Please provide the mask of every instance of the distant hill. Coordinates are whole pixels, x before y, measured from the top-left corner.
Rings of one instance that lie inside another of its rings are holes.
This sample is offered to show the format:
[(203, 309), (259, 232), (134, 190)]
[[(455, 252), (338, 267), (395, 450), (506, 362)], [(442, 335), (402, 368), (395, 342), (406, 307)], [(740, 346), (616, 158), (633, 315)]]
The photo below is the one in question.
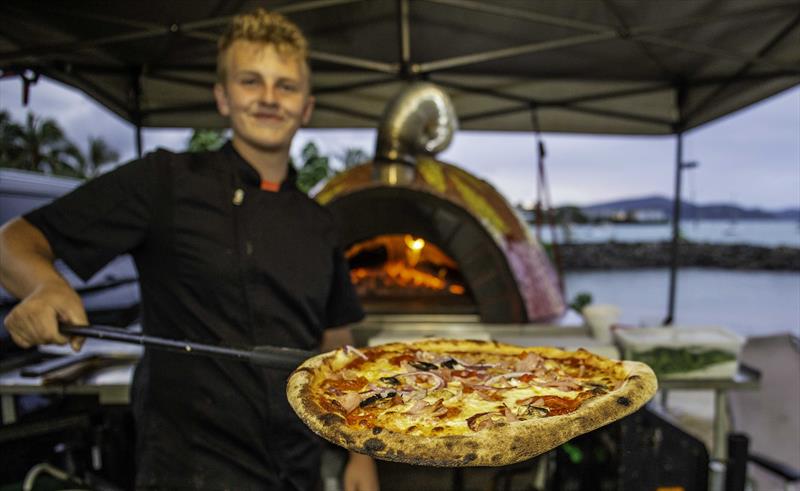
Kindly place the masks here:
[[(734, 204), (724, 203), (717, 203), (702, 205), (695, 205), (684, 201), (681, 205), (681, 215), (685, 218), (714, 219), (724, 220), (741, 219), (800, 219), (800, 208), (767, 211), (759, 208), (744, 208)], [(673, 204), (671, 199), (661, 196), (647, 196), (645, 197), (618, 200), (580, 207), (581, 211), (589, 215), (609, 215), (619, 212), (629, 212), (646, 210), (660, 212), (669, 219), (672, 215)]]
[(793, 209), (787, 209), (781, 210), (774, 212), (775, 216), (782, 219), (787, 219), (796, 220), (800, 221), (800, 208)]

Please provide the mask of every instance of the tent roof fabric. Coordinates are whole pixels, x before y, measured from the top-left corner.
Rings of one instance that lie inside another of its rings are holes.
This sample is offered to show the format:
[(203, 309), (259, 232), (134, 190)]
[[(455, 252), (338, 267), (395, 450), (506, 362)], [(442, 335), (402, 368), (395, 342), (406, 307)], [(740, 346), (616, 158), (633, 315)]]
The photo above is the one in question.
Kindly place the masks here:
[[(309, 0), (269, 2), (268, 8), (282, 12), (299, 25), (309, 37), (317, 108), (310, 127), (376, 127), (386, 102), (410, 80), (427, 79), (444, 87), (450, 94), (463, 129), (477, 130), (579, 132), (618, 134), (668, 134), (691, 129), (799, 84), (800, 78), (800, 0), (696, 0), (680, 2), (609, 0)], [(51, 0), (28, 1), (12, 0), (0, 3), (0, 68), (5, 76), (19, 75), (33, 80), (38, 73), (80, 89), (124, 119), (145, 127), (223, 127), (227, 123), (217, 115), (210, 88), (215, 79), (216, 40), (232, 14), (255, 8), (264, 2), (205, 0), (186, 2), (86, 0), (77, 4)]]

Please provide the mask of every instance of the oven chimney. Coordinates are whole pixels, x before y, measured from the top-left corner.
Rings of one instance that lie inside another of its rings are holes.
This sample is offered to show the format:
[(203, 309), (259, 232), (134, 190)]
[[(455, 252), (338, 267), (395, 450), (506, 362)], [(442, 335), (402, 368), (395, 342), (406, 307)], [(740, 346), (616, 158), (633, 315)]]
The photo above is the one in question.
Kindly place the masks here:
[(413, 180), (415, 171), (414, 166), (419, 155), (433, 156), (448, 147), (458, 124), (455, 111), (448, 95), (436, 85), (426, 82), (415, 82), (407, 87), (390, 101), (384, 112), (378, 131), (375, 155), (375, 179), (390, 185), (407, 184)]

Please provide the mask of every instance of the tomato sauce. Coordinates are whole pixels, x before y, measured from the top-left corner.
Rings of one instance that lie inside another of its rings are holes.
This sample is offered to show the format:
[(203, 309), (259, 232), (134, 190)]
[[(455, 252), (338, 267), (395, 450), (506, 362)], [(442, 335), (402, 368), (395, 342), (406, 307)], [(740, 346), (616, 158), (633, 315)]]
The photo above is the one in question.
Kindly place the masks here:
[(326, 398), (320, 397), (317, 402), (320, 407), (324, 410), (333, 413), (339, 414), (345, 416), (346, 411), (344, 409), (341, 405)]
[(451, 376), (463, 378), (475, 378), (478, 376), (478, 372), (473, 370), (468, 370), (464, 369), (466, 370), (452, 370), (450, 373)]
[(346, 379), (336, 380), (328, 379), (322, 382), (321, 386), (324, 388), (329, 387), (342, 391), (358, 391), (368, 384), (368, 380), (365, 378), (360, 376), (353, 379)]
[(400, 366), (404, 361), (408, 362), (416, 360), (416, 356), (414, 354), (407, 353), (390, 358), (389, 362), (396, 366)]
[(356, 409), (346, 416), (346, 420), (348, 425), (353, 426), (360, 426), (369, 429), (373, 428), (375, 425), (376, 414), (365, 411), (361, 409)]

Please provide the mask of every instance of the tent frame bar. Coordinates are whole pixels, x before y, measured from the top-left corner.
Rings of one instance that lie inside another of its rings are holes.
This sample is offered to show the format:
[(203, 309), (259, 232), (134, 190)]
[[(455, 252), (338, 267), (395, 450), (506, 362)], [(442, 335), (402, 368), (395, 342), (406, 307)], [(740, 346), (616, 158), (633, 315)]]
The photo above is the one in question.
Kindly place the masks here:
[[(587, 31), (591, 33), (550, 41), (526, 44), (495, 50), (448, 58), (431, 62), (410, 65), (412, 73), (419, 74), (527, 54), (617, 38), (633, 40), (666, 47), (738, 60), (799, 73), (800, 67), (767, 59), (762, 55), (750, 55), (704, 46), (688, 44), (675, 40), (652, 35), (666, 30), (714, 21), (719, 18), (737, 15), (748, 15), (769, 10), (796, 7), (794, 2), (783, 2), (732, 12), (716, 17), (697, 17), (674, 22), (628, 28), (610, 28), (516, 9), (484, 5), (470, 0), (424, 0), (433, 3), (519, 18), (525, 18), (534, 22), (545, 23)], [(197, 32), (201, 29), (223, 25), (229, 21), (232, 16), (225, 16), (178, 24), (165, 25), (143, 24), (151, 27), (99, 38), (46, 45), (0, 53), (0, 62), (8, 62), (35, 56), (42, 58), (46, 55), (99, 47), (103, 45), (179, 33), (184, 35), (201, 34), (197, 37), (211, 41), (216, 40), (217, 35)], [(404, 58), (401, 52), (400, 63), (388, 63), (313, 50), (309, 55), (314, 60), (387, 73), (400, 74)], [(311, 0), (274, 10), (285, 14), (301, 12), (358, 2), (367, 0)], [(409, 23), (407, 18), (403, 20), (401, 3), (399, 22)], [(400, 37), (404, 36), (402, 27)]]
[(662, 323), (664, 326), (673, 325), (676, 302), (678, 263), (680, 252), (680, 233), (681, 211), (682, 174), (687, 165), (683, 162), (683, 132), (679, 130), (676, 134), (676, 154), (675, 173), (674, 196), (671, 225), (670, 264), (669, 274), (667, 314)]

